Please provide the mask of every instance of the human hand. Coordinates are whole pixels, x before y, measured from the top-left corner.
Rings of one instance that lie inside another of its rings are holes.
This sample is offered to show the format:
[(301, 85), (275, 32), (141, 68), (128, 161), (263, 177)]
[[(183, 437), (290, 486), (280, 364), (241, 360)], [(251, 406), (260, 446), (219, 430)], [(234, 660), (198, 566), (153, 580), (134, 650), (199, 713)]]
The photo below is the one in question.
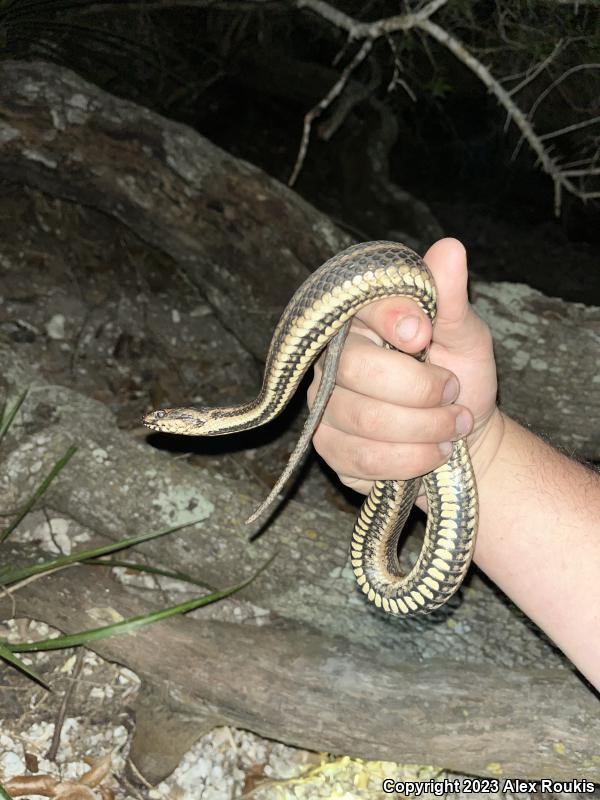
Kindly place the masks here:
[[(466, 253), (461, 243), (454, 239), (442, 239), (432, 246), (424, 257), (437, 285), (438, 311), (434, 329), (425, 314), (411, 299), (399, 297), (389, 298), (369, 305), (356, 314), (340, 361), (335, 387), (313, 441), (316, 450), (338, 474), (342, 483), (366, 495), (375, 479), (407, 479), (429, 472), (447, 461), (452, 441), (467, 436), (476, 476), (481, 477), (493, 458), (502, 437), (502, 419), (496, 407), (496, 372), (490, 331), (468, 303)], [(308, 391), (308, 402), (312, 405), (321, 375), (320, 364), (316, 364), (314, 379)], [(419, 362), (409, 355), (422, 349), (431, 341), (428, 364)], [(382, 348), (383, 341), (387, 341), (404, 352)], [(425, 500), (422, 495), (418, 502), (424, 508)]]

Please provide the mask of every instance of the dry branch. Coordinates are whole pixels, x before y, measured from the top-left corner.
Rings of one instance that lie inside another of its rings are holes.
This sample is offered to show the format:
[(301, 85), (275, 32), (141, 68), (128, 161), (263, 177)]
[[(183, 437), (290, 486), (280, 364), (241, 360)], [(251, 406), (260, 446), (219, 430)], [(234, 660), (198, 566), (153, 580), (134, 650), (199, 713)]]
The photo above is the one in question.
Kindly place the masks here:
[[(595, 123), (596, 119), (578, 123), (541, 135), (536, 132), (531, 121), (535, 108), (528, 114), (511, 98), (530, 78), (511, 91), (504, 89), (501, 82), (457, 37), (430, 19), (433, 14), (445, 5), (445, 0), (428, 3), (419, 12), (391, 17), (369, 23), (361, 22), (338, 10), (323, 0), (296, 0), (296, 5), (301, 8), (306, 7), (337, 27), (346, 31), (352, 39), (365, 39), (370, 41), (395, 32), (406, 32), (414, 28), (422, 30), (451, 52), (460, 61), (473, 72), (494, 96), (520, 131), (522, 136), (536, 156), (542, 168), (554, 182), (555, 214), (560, 214), (562, 192), (566, 191), (584, 201), (600, 197), (600, 192), (587, 191), (576, 185), (562, 169), (559, 162), (545, 145), (544, 141)], [(557, 48), (547, 58), (552, 60)], [(588, 171), (585, 176), (591, 176)]]
[[(551, 53), (529, 72), (521, 84), (507, 92), (502, 85), (503, 79), (494, 75), (460, 40), (444, 27), (431, 21), (431, 17), (446, 5), (448, 0), (432, 0), (416, 11), (395, 15), (369, 22), (358, 20), (323, 0), (290, 0), (295, 8), (310, 10), (324, 20), (347, 34), (349, 41), (363, 41), (362, 46), (326, 95), (305, 115), (300, 146), (288, 185), (294, 185), (306, 156), (312, 122), (343, 90), (350, 75), (366, 57), (377, 39), (417, 29), (422, 31), (452, 52), (454, 56), (476, 75), (507, 112), (507, 119), (512, 121), (522, 134), (513, 156), (518, 153), (521, 141), (526, 141), (542, 168), (553, 181), (555, 214), (560, 215), (563, 191), (584, 201), (600, 198), (600, 192), (591, 190), (582, 185), (582, 180), (594, 176), (594, 172), (586, 171), (574, 176), (564, 170), (545, 142), (598, 122), (594, 120), (581, 121), (554, 131), (539, 134), (534, 128), (533, 117), (541, 100), (571, 72), (598, 65), (578, 65), (571, 68), (543, 92), (528, 112), (513, 100), (513, 96), (538, 76), (556, 56), (563, 46), (562, 39), (554, 48)], [(83, 10), (85, 14), (123, 9), (148, 10), (167, 9), (175, 7), (216, 8), (232, 11), (241, 7), (236, 2), (205, 0), (160, 0), (160, 2), (121, 2), (118, 7), (110, 3), (95, 3)], [(571, 6), (576, 12), (580, 6), (597, 6), (597, 0), (539, 0), (559, 6)], [(270, 0), (251, 0), (251, 5), (268, 6)], [(592, 166), (592, 159), (588, 159), (587, 165)]]
[(297, 158), (291, 175), (288, 182), (288, 186), (294, 186), (303, 164), (307, 152), (311, 129), (313, 121), (327, 108), (343, 90), (351, 74), (364, 60), (372, 48), (372, 41), (366, 40), (345, 69), (339, 79), (325, 96), (304, 116), (303, 134)]

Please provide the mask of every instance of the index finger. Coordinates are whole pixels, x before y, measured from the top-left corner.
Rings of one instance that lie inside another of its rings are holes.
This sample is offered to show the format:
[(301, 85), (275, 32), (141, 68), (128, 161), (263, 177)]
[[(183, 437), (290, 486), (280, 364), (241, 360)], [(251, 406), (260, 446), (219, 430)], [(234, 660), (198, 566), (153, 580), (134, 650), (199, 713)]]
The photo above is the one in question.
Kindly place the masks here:
[(382, 339), (398, 349), (408, 353), (416, 353), (428, 346), (432, 335), (432, 325), (428, 316), (415, 301), (407, 297), (399, 296), (394, 296), (370, 304), (358, 312), (356, 317), (370, 328)]

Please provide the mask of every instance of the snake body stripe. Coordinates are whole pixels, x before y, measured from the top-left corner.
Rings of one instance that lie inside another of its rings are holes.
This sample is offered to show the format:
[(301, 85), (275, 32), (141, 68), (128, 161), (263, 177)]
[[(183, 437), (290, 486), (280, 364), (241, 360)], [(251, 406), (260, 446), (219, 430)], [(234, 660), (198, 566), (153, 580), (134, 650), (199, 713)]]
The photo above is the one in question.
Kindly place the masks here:
[[(306, 280), (291, 298), (275, 329), (267, 358), (261, 391), (252, 402), (224, 408), (182, 408), (164, 409), (147, 414), (143, 423), (155, 430), (190, 435), (220, 435), (264, 425), (281, 412), (296, 390), (302, 378), (322, 350), (330, 343), (336, 356), (329, 361), (302, 436), (281, 479), (255, 515), (265, 510), (274, 500), (279, 488), (306, 451), (335, 382), (335, 375), (344, 337), (353, 316), (362, 308), (375, 300), (397, 295), (412, 298), (434, 322), (436, 313), (436, 291), (432, 276), (422, 259), (407, 246), (391, 242), (377, 241), (352, 246), (327, 261)], [(358, 583), (368, 599), (387, 612), (404, 615), (429, 613), (447, 601), (460, 586), (471, 560), (477, 528), (477, 493), (466, 442), (462, 440), (455, 443), (447, 463), (423, 478), (429, 511), (424, 543), (416, 564), (406, 576), (400, 571), (397, 550), (399, 536), (419, 490), (420, 478), (407, 481), (376, 481), (363, 505), (352, 534), (351, 561)], [(416, 355), (422, 361), (426, 352)]]

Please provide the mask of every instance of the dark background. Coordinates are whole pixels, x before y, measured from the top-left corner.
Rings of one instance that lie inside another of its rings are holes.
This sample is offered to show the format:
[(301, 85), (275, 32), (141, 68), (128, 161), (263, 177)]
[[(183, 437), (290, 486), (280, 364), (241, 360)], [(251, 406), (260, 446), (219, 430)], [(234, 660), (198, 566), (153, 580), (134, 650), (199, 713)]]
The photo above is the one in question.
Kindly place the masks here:
[[(550, 294), (588, 303), (600, 303), (600, 275), (595, 254), (600, 235), (598, 201), (563, 195), (560, 218), (555, 218), (553, 182), (540, 168), (526, 142), (517, 149), (519, 134), (493, 95), (454, 55), (423, 33), (413, 30), (378, 39), (366, 61), (355, 71), (343, 93), (314, 123), (307, 156), (295, 189), (360, 239), (388, 237), (402, 231), (423, 242), (427, 236), (383, 195), (373, 179), (373, 151), (388, 181), (426, 203), (446, 234), (458, 236), (468, 245), (473, 270), (489, 279), (523, 281)], [(283, 182), (289, 179), (299, 148), (304, 114), (325, 96), (361, 45), (347, 40), (346, 33), (308, 9), (299, 10), (290, 2), (179, 0), (99, 3), (46, 0), (13, 0), (0, 7), (0, 34), (5, 58), (45, 58), (69, 66), (101, 87), (189, 125), (231, 153), (255, 163)], [(526, 114), (542, 93), (555, 83), (531, 120), (540, 134), (592, 119), (600, 113), (600, 10), (591, 3), (554, 0), (487, 2), (452, 0), (431, 18), (459, 39), (510, 90), (546, 60), (536, 77), (513, 97)], [(600, 124), (591, 124), (552, 140), (551, 155), (563, 163), (581, 161), (594, 167), (599, 151)], [(382, 0), (367, 3), (336, 0), (335, 7), (360, 20), (369, 21), (420, 8), (420, 4)], [(589, 178), (583, 186), (588, 192), (600, 190), (600, 178)]]

